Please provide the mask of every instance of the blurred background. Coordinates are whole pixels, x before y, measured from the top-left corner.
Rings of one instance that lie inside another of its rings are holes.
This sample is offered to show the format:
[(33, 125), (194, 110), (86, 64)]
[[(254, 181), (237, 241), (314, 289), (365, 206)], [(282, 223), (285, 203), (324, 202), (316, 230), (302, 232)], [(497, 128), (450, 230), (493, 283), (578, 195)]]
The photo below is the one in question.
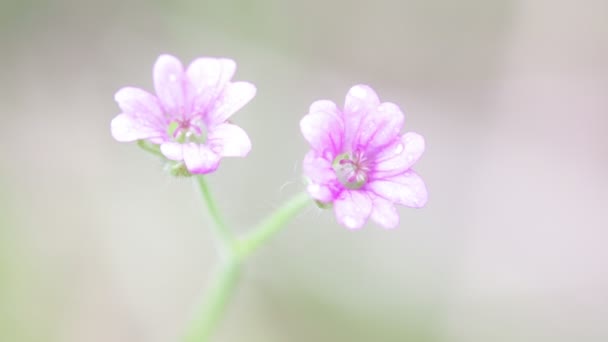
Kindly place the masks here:
[(132, 145), (113, 141), (108, 124), (119, 111), (112, 95), (126, 84), (152, 90), (152, 66), (159, 53), (172, 53), (186, 63), (199, 56), (227, 56), (238, 61), (236, 79), (256, 83), (259, 95), (233, 118), (251, 137), (255, 146), (247, 159), (226, 159), (209, 181), (230, 223), (241, 232), (302, 189), (300, 160), (308, 149), (297, 124), (314, 100), (325, 98), (340, 103), (351, 85), (364, 82), (375, 88), (383, 100), (395, 102), (406, 112), (406, 129), (424, 134), (428, 149), (416, 167), (430, 190), (430, 202), (423, 210), (401, 209), (401, 227), (389, 232), (371, 224), (353, 233), (336, 224), (332, 212), (309, 208), (251, 260), (215, 341), (374, 341), (417, 342), (608, 341), (608, 64), (608, 1), (520, 0), (295, 1), (273, 0), (175, 1), (1, 0), (0, 13), (0, 342), (178, 341), (216, 261), (206, 213), (191, 181), (171, 179), (157, 160)]

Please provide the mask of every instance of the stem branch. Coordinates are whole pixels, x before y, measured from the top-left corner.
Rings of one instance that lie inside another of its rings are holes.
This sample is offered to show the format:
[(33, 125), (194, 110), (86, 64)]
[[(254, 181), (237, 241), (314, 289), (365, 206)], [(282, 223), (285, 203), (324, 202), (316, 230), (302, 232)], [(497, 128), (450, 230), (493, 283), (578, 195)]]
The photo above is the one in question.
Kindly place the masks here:
[(277, 233), (284, 227), (286, 223), (290, 220), (308, 205), (311, 203), (310, 196), (306, 193), (300, 193), (292, 198), (285, 204), (257, 225), (250, 234), (240, 239), (238, 245), (239, 254), (243, 259), (247, 257), (258, 248)]
[(310, 203), (309, 195), (303, 193), (294, 197), (255, 227), (252, 233), (237, 241), (225, 224), (203, 176), (195, 176), (199, 187), (213, 221), (213, 231), (216, 236), (221, 258), (221, 263), (215, 271), (210, 285), (207, 289), (202, 303), (192, 321), (185, 342), (205, 342), (209, 341), (218, 323), (225, 311), (229, 300), (233, 294), (239, 277), (242, 272), (242, 263), (255, 250), (277, 233), (285, 224)]

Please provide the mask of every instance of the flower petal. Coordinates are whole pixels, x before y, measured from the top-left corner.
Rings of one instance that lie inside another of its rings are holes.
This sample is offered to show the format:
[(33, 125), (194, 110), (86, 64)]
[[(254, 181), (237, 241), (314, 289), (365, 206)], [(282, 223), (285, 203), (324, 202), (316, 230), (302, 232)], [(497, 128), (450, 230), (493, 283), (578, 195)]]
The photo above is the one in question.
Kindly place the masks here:
[(183, 144), (183, 156), (185, 165), (191, 174), (205, 174), (216, 170), (219, 165), (220, 157), (206, 146), (193, 143)]
[(167, 158), (171, 160), (178, 161), (182, 161), (184, 157), (183, 150), (183, 144), (182, 144), (175, 142), (167, 142), (162, 144), (161, 143), (160, 149), (162, 154)]
[(341, 116), (341, 112), (340, 110), (334, 102), (329, 100), (320, 100), (313, 102), (309, 108), (309, 113), (329, 113), (334, 114), (338, 116)]
[(370, 197), (363, 191), (346, 190), (341, 193), (339, 198), (334, 201), (334, 211), (338, 222), (350, 229), (356, 229), (362, 227), (370, 216), (372, 209), (372, 203)]
[(373, 207), (370, 218), (380, 225), (385, 228), (395, 228), (399, 223), (399, 216), (395, 207), (393, 203), (379, 196), (371, 194), (372, 201)]
[(138, 118), (146, 119), (155, 124), (162, 124), (163, 112), (160, 104), (156, 96), (153, 95), (142, 89), (133, 87), (125, 87), (117, 91), (114, 98), (123, 112), (124, 113), (134, 116)]
[(153, 95), (141, 89), (133, 87), (125, 87), (116, 92), (114, 97), (119, 106), (123, 111), (124, 116), (117, 117), (112, 123), (112, 133), (116, 140), (121, 141), (132, 141), (140, 139), (149, 139), (157, 144), (165, 138), (165, 126), (162, 109), (157, 98)]
[(162, 141), (162, 133), (154, 128), (141, 123), (138, 119), (130, 115), (122, 113), (115, 117), (111, 122), (111, 131), (113, 138), (120, 142), (130, 142), (142, 139), (148, 139), (156, 144)]
[(304, 175), (314, 182), (324, 184), (333, 180), (337, 180), (336, 174), (334, 170), (330, 161), (322, 157), (313, 150), (307, 153), (303, 161), (303, 171)]
[(256, 95), (256, 88), (253, 84), (246, 82), (234, 82), (226, 85), (223, 92), (217, 100), (218, 102), (213, 110), (207, 113), (206, 123), (210, 126), (223, 123), (231, 116), (249, 102)]
[(428, 196), (426, 187), (421, 177), (412, 170), (410, 170), (398, 175), (374, 180), (367, 184), (367, 188), (380, 196), (391, 201), (408, 207), (419, 208), (423, 207), (427, 203)]
[(308, 141), (312, 148), (322, 154), (325, 154), (326, 151), (330, 151), (333, 156), (337, 155), (342, 148), (343, 144), (344, 128), (344, 123), (337, 110), (325, 103), (328, 107), (322, 108), (317, 104), (310, 107), (319, 111), (311, 112), (303, 117), (300, 122), (300, 128), (304, 138)]
[(191, 63), (188, 67), (186, 73), (192, 89), (191, 96), (192, 108), (193, 112), (202, 113), (212, 105), (214, 100), (218, 97), (232, 78), (236, 69), (236, 64), (233, 60), (224, 58), (198, 58)]
[(380, 105), (380, 101), (377, 95), (373, 89), (366, 85), (356, 85), (351, 87), (347, 94), (345, 99), (344, 112), (346, 116), (353, 115), (362, 115), (376, 109)]
[(413, 166), (422, 155), (425, 149), (425, 142), (422, 136), (413, 132), (408, 132), (392, 143), (381, 150), (376, 157), (376, 163), (373, 168), (374, 174), (371, 178), (381, 178), (402, 173)]
[(344, 144), (350, 148), (354, 149), (353, 142), (358, 134), (362, 126), (362, 122), (366, 115), (371, 115), (376, 110), (380, 103), (378, 96), (372, 88), (366, 85), (356, 85), (351, 87), (346, 96), (343, 114), (345, 125)]
[(336, 197), (337, 192), (335, 188), (331, 187), (330, 185), (326, 185), (314, 183), (309, 183), (307, 186), (307, 191), (312, 198), (319, 201), (323, 203), (329, 203), (333, 202)]
[(224, 123), (213, 127), (208, 136), (208, 144), (211, 150), (221, 156), (228, 157), (244, 157), (251, 151), (251, 142), (246, 132), (241, 128), (235, 125), (227, 123)]
[(195, 87), (212, 88), (216, 88), (223, 89), (224, 86), (230, 82), (236, 70), (236, 64), (233, 59), (221, 58), (212, 58), (206, 57), (196, 59), (189, 64), (187, 71), (188, 78)]
[(326, 203), (333, 202), (333, 201), (342, 189), (336, 176), (335, 172), (332, 167), (331, 162), (317, 155), (317, 154), (314, 150), (308, 152), (305, 157), (303, 163), (303, 170), (304, 176), (308, 178), (309, 183), (306, 189), (312, 198)]
[(187, 100), (188, 84), (181, 62), (175, 57), (168, 55), (160, 55), (154, 66), (153, 76), (156, 93), (165, 112), (173, 118), (182, 118), (186, 115), (190, 114), (190, 108), (188, 108)]
[(360, 126), (353, 142), (353, 149), (364, 149), (373, 153), (378, 148), (386, 145), (394, 140), (402, 130), (404, 122), (404, 116), (398, 106), (390, 102), (386, 102), (381, 104), (375, 109), (363, 116)]

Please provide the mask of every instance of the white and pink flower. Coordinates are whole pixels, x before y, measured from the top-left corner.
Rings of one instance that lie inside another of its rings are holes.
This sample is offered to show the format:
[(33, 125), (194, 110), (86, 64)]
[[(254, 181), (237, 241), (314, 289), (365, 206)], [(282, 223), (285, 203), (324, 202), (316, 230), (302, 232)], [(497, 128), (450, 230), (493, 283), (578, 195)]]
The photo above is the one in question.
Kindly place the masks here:
[(111, 127), (112, 134), (115, 139), (122, 142), (144, 140), (160, 146), (160, 150), (165, 157), (176, 162), (182, 162), (191, 174), (206, 174), (216, 170), (222, 157), (245, 157), (251, 149), (251, 141), (244, 130), (228, 121), (231, 116), (245, 105), (255, 96), (256, 88), (252, 83), (231, 81), (237, 67), (233, 60), (222, 58), (197, 58), (185, 70), (178, 58), (168, 55), (161, 55), (155, 63), (153, 72), (155, 95), (139, 88), (131, 87), (122, 88), (114, 96), (122, 112), (112, 120)]
[(386, 228), (396, 227), (400, 221), (394, 204), (417, 208), (422, 207), (427, 203), (427, 192), (424, 182), (411, 168), (424, 152), (425, 144), (422, 136), (412, 132), (401, 134), (404, 123), (404, 116), (398, 106), (389, 102), (381, 103), (373, 89), (364, 85), (355, 85), (347, 93), (343, 110), (338, 108), (335, 103), (327, 100), (316, 101), (310, 107), (309, 113), (300, 122), (301, 131), (311, 147), (303, 162), (304, 175), (310, 180), (307, 189), (311, 197), (323, 204), (332, 204), (338, 222), (349, 228), (354, 229), (362, 227), (369, 218)]

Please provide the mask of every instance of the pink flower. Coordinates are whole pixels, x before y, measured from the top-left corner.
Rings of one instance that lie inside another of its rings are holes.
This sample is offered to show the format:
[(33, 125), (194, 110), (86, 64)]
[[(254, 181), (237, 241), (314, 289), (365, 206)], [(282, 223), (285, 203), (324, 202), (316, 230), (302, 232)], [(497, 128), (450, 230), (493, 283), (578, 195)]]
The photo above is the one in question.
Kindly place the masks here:
[(307, 190), (312, 197), (323, 204), (332, 204), (338, 222), (351, 229), (362, 227), (369, 218), (386, 228), (392, 228), (398, 226), (399, 218), (394, 204), (418, 208), (424, 206), (427, 201), (427, 192), (424, 182), (411, 168), (421, 156), (425, 147), (424, 139), (418, 134), (412, 132), (401, 134), (405, 117), (397, 105), (387, 102), (381, 103), (373, 89), (364, 85), (356, 85), (349, 90), (345, 100), (344, 109), (339, 109), (333, 102), (325, 100), (316, 101), (311, 106), (309, 112), (300, 122), (301, 131), (311, 147), (303, 162), (303, 170), (309, 181)]
[(155, 64), (153, 74), (156, 96), (139, 88), (131, 87), (122, 88), (115, 95), (115, 99), (123, 112), (112, 120), (111, 127), (112, 134), (115, 139), (122, 142), (144, 140), (160, 145), (160, 150), (164, 156), (171, 160), (184, 163), (189, 172), (195, 174), (204, 174), (216, 170), (222, 157), (245, 157), (251, 149), (250, 139), (244, 130), (228, 121), (229, 117), (255, 97), (256, 89), (253, 84), (246, 82), (231, 82), (237, 66), (233, 60), (221, 58), (197, 58), (185, 70), (178, 58), (168, 55), (160, 55)]

